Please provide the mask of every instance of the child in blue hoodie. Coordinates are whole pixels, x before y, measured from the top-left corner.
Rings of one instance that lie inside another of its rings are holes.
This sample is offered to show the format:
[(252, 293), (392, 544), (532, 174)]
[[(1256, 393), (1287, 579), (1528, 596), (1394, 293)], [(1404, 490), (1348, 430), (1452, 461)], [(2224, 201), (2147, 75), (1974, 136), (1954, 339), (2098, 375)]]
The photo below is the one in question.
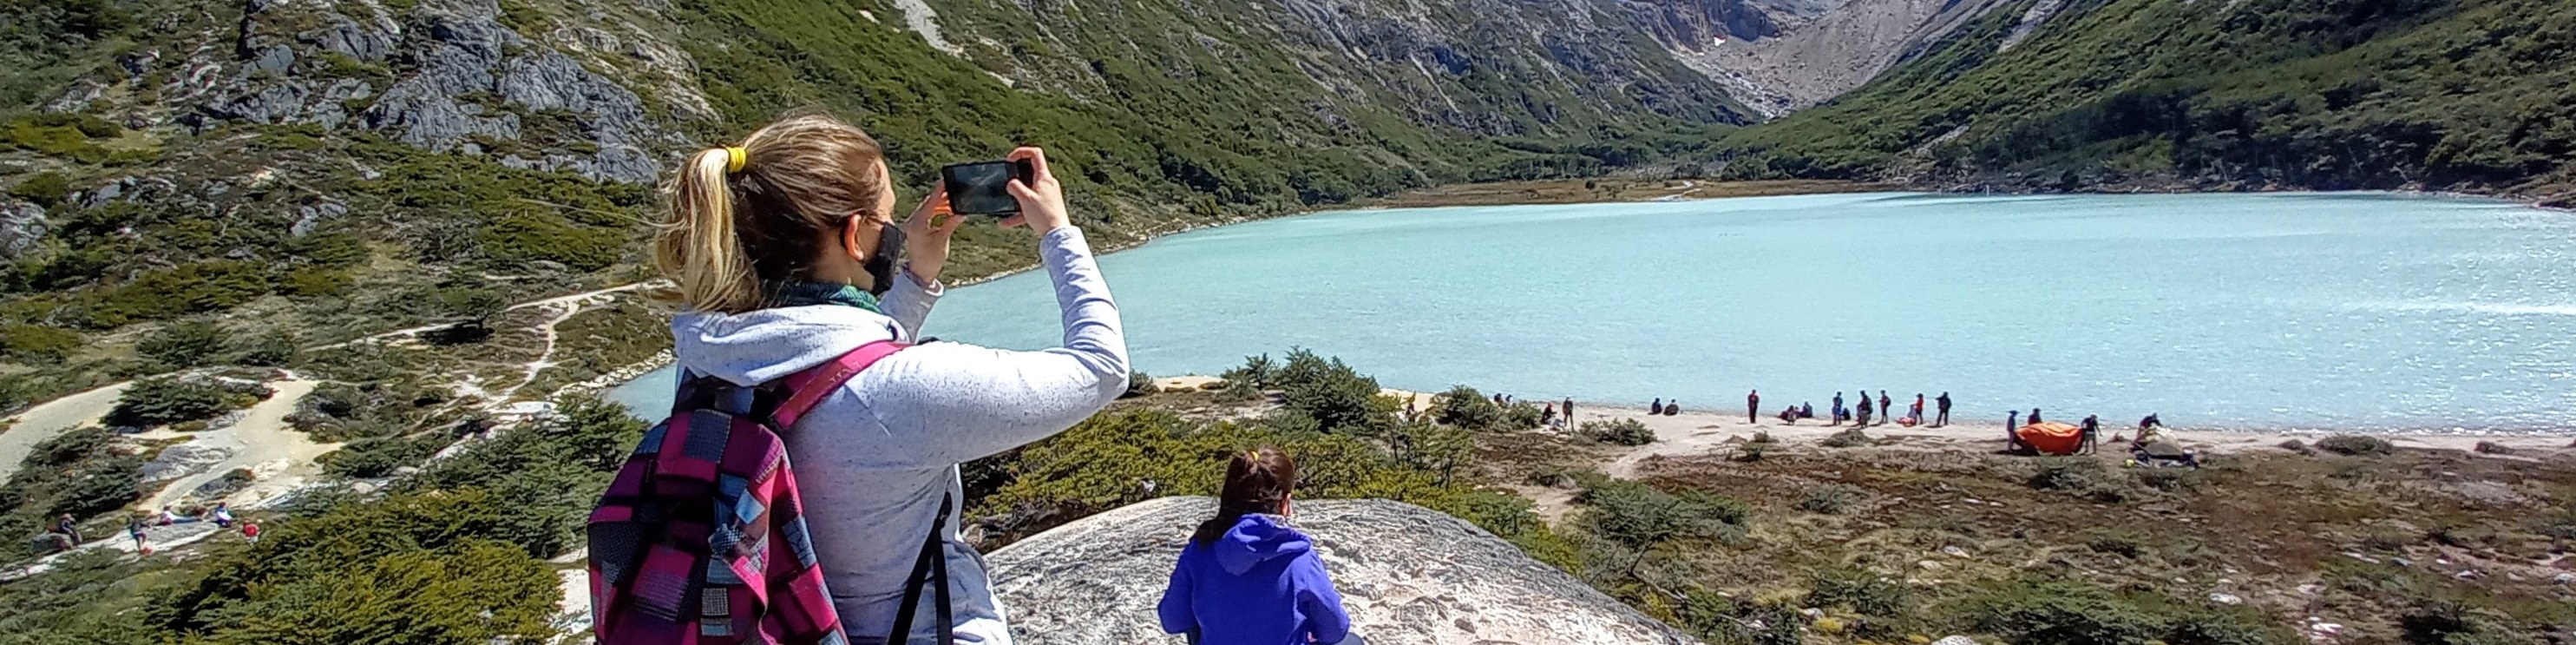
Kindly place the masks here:
[(1180, 555), (1167, 590), (1158, 607), (1162, 628), (1168, 633), (1190, 635), (1190, 642), (1214, 645), (1359, 645), (1360, 639), (1350, 634), (1350, 620), (1310, 538), (1284, 523), (1297, 473), (1294, 461), (1276, 448), (1262, 448), (1235, 455), (1228, 466), (1216, 517), (1200, 525)]

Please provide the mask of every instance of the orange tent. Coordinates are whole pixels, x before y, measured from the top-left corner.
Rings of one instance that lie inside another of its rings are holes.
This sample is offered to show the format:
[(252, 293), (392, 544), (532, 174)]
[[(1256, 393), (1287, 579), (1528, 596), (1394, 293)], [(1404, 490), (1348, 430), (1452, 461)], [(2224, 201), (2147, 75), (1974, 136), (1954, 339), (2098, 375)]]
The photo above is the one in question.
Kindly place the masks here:
[(2077, 453), (2081, 447), (2082, 439), (2080, 427), (2068, 424), (2053, 422), (2045, 422), (2023, 426), (2015, 433), (2022, 442), (2041, 452), (2056, 455), (2071, 455)]

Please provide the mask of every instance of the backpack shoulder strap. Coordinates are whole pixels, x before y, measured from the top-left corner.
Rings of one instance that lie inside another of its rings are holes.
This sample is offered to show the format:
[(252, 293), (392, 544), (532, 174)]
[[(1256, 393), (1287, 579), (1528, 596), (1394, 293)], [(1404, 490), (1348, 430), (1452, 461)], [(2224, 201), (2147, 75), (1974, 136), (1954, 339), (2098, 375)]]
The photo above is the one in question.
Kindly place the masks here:
[(773, 411), (771, 417), (774, 426), (784, 431), (846, 382), (878, 361), (910, 346), (892, 341), (877, 341), (854, 349), (833, 360), (783, 378), (780, 383), (792, 394)]

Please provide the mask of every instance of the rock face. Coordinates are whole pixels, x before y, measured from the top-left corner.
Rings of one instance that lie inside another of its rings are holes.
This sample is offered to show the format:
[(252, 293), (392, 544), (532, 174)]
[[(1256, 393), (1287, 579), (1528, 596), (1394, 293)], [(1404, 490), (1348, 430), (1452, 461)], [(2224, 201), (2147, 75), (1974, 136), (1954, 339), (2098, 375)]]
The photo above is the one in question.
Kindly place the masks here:
[[(1354, 621), (1354, 631), (1372, 645), (1440, 645), (1482, 643), (1559, 644), (1683, 644), (1697, 641), (1628, 607), (1560, 571), (1529, 558), (1512, 545), (1461, 520), (1417, 506), (1384, 500), (1298, 501), (1293, 522), (1313, 537)], [(1191, 530), (1215, 511), (1212, 498), (1174, 497), (1149, 501), (1090, 517), (1023, 540), (987, 556), (1017, 640), (1030, 645), (1087, 645), (1099, 643), (1181, 643), (1183, 638), (1161, 633), (1155, 610), (1173, 565)]]

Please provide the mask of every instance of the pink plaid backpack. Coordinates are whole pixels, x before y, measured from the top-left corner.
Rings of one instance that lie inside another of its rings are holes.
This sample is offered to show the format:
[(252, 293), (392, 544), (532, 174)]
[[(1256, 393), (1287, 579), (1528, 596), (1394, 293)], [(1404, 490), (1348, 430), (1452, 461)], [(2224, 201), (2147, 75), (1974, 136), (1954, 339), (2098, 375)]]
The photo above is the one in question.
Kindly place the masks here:
[[(889, 341), (865, 345), (825, 364), (755, 387), (739, 387), (721, 379), (683, 372), (671, 416), (647, 431), (601, 498), (587, 524), (595, 637), (605, 644), (789, 644), (844, 645), (848, 643), (802, 518), (801, 498), (780, 434), (859, 372), (907, 346)], [(946, 524), (951, 501), (946, 499), (907, 584), (900, 617), (886, 643), (904, 643), (924, 583), (934, 583), (943, 644), (953, 641), (945, 562), (936, 528)]]

